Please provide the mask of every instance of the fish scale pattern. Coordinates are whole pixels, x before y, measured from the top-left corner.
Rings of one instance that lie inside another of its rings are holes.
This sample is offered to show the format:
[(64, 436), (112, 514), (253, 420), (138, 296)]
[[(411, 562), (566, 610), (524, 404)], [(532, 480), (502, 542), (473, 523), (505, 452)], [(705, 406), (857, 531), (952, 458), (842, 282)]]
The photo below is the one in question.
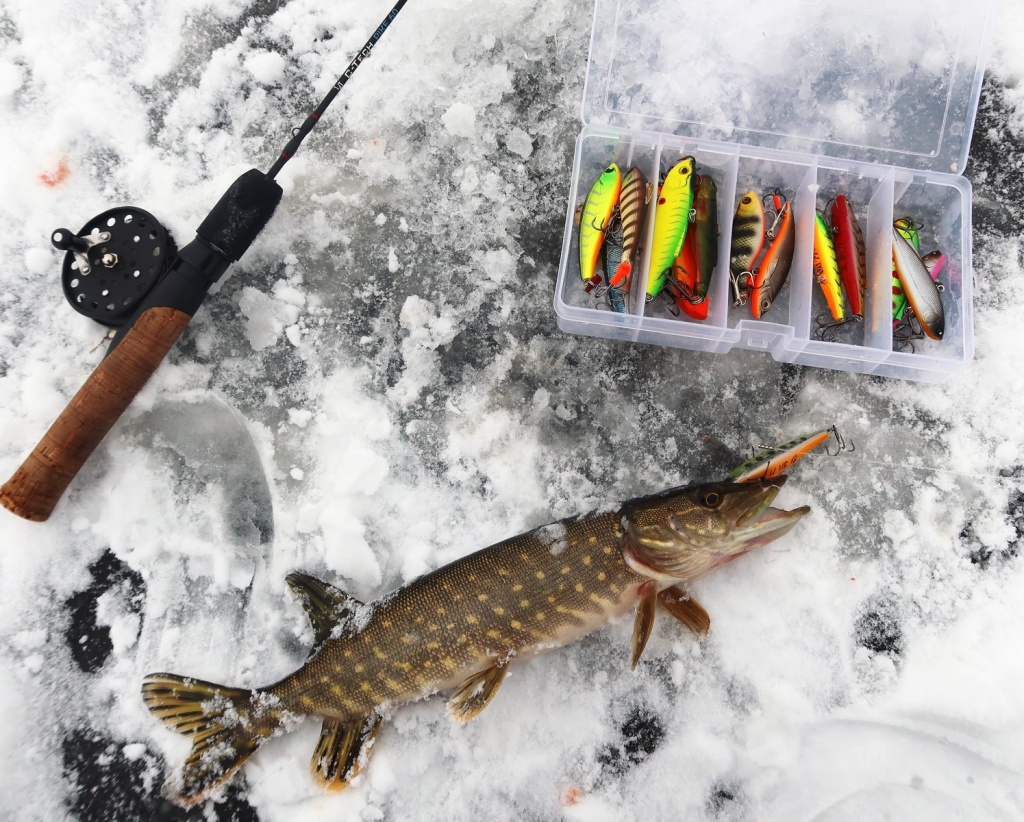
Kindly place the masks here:
[(304, 668), (269, 689), (293, 712), (343, 718), (367, 715), (379, 706), (398, 704), (453, 687), (478, 672), (510, 660), (529, 658), (586, 635), (634, 607), (644, 580), (624, 562), (619, 545), (622, 534), (617, 513), (607, 513), (596, 517), (565, 520), (491, 546), (425, 576), (366, 607), (369, 612), (339, 638), (328, 641)]

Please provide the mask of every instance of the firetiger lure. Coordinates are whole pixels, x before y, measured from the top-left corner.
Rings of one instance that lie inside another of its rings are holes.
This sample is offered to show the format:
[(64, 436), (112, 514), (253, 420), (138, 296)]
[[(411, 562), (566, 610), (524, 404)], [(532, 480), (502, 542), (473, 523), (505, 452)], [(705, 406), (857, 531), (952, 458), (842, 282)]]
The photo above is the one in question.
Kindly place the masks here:
[(733, 222), (730, 256), (730, 269), (733, 283), (735, 302), (739, 305), (745, 303), (752, 269), (763, 247), (765, 236), (765, 216), (761, 198), (753, 191), (748, 191), (740, 200)]
[(778, 213), (772, 231), (771, 242), (753, 278), (751, 294), (751, 307), (754, 318), (759, 319), (770, 309), (786, 281), (792, 264), (795, 246), (795, 227), (790, 204), (786, 201)]
[(579, 233), (580, 268), (582, 280), (586, 282), (593, 280), (605, 235), (618, 202), (621, 188), (621, 171), (615, 163), (611, 163), (594, 183), (584, 203), (580, 218)]
[(833, 429), (825, 429), (801, 436), (756, 454), (736, 468), (728, 477), (730, 481), (740, 483), (772, 478), (783, 473), (829, 438)]
[(813, 258), (814, 275), (822, 290), (834, 321), (842, 321), (846, 318), (840, 277), (835, 249), (832, 240), (832, 235), (821, 212), (816, 210)]
[(835, 198), (831, 211), (831, 225), (839, 271), (852, 314), (863, 316), (867, 280), (866, 255), (864, 239), (860, 226), (852, 209), (843, 194)]
[(672, 268), (682, 249), (690, 222), (694, 193), (693, 188), (694, 158), (689, 156), (679, 161), (669, 172), (659, 194), (654, 221), (654, 230), (647, 286), (647, 300), (653, 299), (661, 292)]
[(610, 280), (611, 285), (622, 290), (624, 294), (629, 294), (634, 259), (639, 251), (647, 210), (652, 188), (638, 167), (632, 166), (626, 174), (622, 184), (619, 200), (619, 211), (623, 229), (621, 261)]

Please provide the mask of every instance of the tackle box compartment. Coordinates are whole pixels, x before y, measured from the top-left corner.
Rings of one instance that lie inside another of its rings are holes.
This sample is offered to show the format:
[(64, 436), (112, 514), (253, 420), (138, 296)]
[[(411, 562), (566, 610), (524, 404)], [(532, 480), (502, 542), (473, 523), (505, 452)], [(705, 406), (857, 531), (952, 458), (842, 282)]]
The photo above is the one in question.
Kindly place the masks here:
[[(966, 366), (973, 356), (970, 183), (960, 175), (966, 161), (995, 10), (995, 0), (983, 0), (969, 9), (949, 0), (937, 0), (893, 15), (891, 3), (863, 0), (854, 9), (806, 0), (706, 0), (686, 5), (672, 0), (597, 0), (583, 108), (584, 127), (577, 141), (554, 304), (558, 327), (572, 333), (719, 353), (738, 347), (768, 351), (777, 361), (936, 383)], [(711, 280), (705, 321), (674, 313), (665, 299), (644, 300), (657, 197), (649, 202), (642, 250), (635, 266), (626, 313), (616, 313), (586, 292), (580, 276), (575, 210), (608, 163), (638, 166), (650, 182), (687, 154), (696, 158), (697, 173), (712, 175), (718, 187), (719, 261)], [(788, 281), (770, 310), (756, 321), (747, 304), (736, 308), (730, 292), (729, 261), (733, 218), (740, 197), (751, 188), (764, 196), (778, 188), (792, 204), (797, 235)], [(813, 274), (814, 215), (839, 193), (846, 196), (864, 232), (868, 276), (863, 321), (829, 329), (827, 304)], [(947, 326), (942, 340), (924, 339), (894, 344), (892, 314), (892, 224), (904, 215), (919, 223), (922, 254), (938, 248), (947, 256), (940, 279)], [(683, 29), (688, 43), (699, 43), (700, 56), (672, 44)], [(736, 65), (737, 43), (744, 44), (745, 57)]]

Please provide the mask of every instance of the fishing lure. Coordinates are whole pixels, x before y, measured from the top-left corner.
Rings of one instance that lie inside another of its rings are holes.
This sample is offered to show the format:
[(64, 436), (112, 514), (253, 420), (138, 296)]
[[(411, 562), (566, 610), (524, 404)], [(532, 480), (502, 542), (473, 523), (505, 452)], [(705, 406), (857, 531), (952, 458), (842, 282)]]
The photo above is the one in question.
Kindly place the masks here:
[(619, 199), (621, 187), (621, 173), (617, 164), (611, 163), (594, 183), (584, 203), (579, 226), (580, 267), (582, 280), (587, 283), (594, 278), (599, 256), (606, 232)]
[(833, 430), (829, 428), (796, 438), (758, 453), (733, 470), (728, 479), (733, 482), (739, 483), (770, 479), (781, 474), (828, 439)]
[(866, 253), (862, 231), (853, 211), (843, 195), (838, 195), (834, 200), (831, 211), (831, 225), (840, 275), (853, 315), (863, 316), (867, 280)]
[[(688, 231), (683, 247), (672, 268), (672, 275), (666, 283), (664, 293), (669, 295), (688, 316), (698, 320), (707, 319), (707, 300), (697, 295), (697, 278), (698, 260), (696, 250), (696, 231)], [(679, 312), (672, 311), (677, 317)]]
[(926, 335), (935, 340), (941, 340), (944, 334), (945, 317), (939, 289), (932, 279), (926, 266), (912, 244), (903, 235), (894, 225), (893, 232), (893, 252), (898, 276), (908, 303)]
[(653, 186), (649, 184), (638, 167), (632, 166), (628, 171), (622, 183), (619, 201), (619, 212), (622, 225), (622, 251), (621, 260), (610, 281), (611, 285), (621, 289), (625, 294), (629, 293), (633, 261), (639, 251), (648, 204), (650, 200)]
[(765, 215), (761, 199), (754, 191), (749, 191), (741, 198), (734, 218), (730, 254), (730, 270), (736, 306), (745, 304), (753, 266), (763, 247), (765, 236)]
[(718, 232), (717, 187), (711, 175), (702, 175), (696, 179), (694, 187), (694, 225), (687, 233), (682, 250), (673, 267), (673, 294), (679, 307), (692, 319), (703, 320), (707, 319), (709, 303), (707, 297), (713, 272), (718, 263)]
[(688, 227), (692, 218), (694, 157), (689, 156), (683, 158), (669, 171), (661, 190), (655, 215), (654, 232), (647, 286), (647, 299), (651, 300), (660, 293), (672, 268), (682, 249)]
[(838, 322), (845, 319), (845, 314), (839, 270), (831, 234), (820, 211), (815, 212), (815, 225), (813, 263), (815, 277), (822, 289), (833, 319)]
[[(892, 281), (893, 303), (893, 321), (894, 325), (902, 319), (907, 305), (906, 296), (897, 274), (895, 256), (894, 254), (893, 259)], [(919, 225), (909, 216), (903, 216), (894, 221), (894, 227), (914, 248), (920, 255)]]
[[(607, 280), (611, 284), (613, 275), (622, 263), (624, 255), (624, 224), (620, 217), (614, 218), (606, 233), (604, 248), (604, 268)], [(626, 298), (628, 294), (628, 282), (623, 286), (609, 285), (607, 292), (608, 298), (612, 308), (616, 313), (627, 313)]]
[(795, 227), (790, 204), (786, 201), (778, 213), (771, 231), (771, 243), (753, 278), (751, 297), (751, 307), (754, 318), (758, 319), (770, 309), (787, 279), (792, 263), (795, 246)]

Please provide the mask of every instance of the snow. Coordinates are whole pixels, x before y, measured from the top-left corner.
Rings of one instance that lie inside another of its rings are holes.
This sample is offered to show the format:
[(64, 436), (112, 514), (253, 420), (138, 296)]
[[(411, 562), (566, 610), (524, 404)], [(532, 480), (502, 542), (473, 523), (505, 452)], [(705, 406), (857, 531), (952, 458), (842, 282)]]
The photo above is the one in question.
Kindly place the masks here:
[[(1024, 7), (1001, 3), (968, 174), (975, 186), (976, 361), (937, 387), (778, 364), (759, 351), (712, 355), (561, 334), (551, 310), (593, 12), (589, 1), (410, 2), (279, 178), (286, 195), (266, 231), (218, 284), (161, 367), (75, 480), (47, 523), (28, 523), (0, 510), (0, 704), (9, 720), (0, 751), (0, 819), (171, 819), (160, 786), (181, 767), (189, 745), (152, 718), (138, 695), (143, 675), (166, 670), (245, 688), (273, 682), (303, 664), (313, 634), (283, 578), (295, 569), (320, 576), (367, 603), (429, 570), (529, 528), (682, 482), (721, 478), (755, 447), (836, 423), (857, 450), (800, 462), (778, 502), (814, 510), (787, 538), (700, 581), (693, 592), (712, 616), (711, 634), (699, 642), (662, 614), (637, 672), (629, 672), (630, 618), (557, 652), (514, 666), (491, 705), (467, 726), (448, 721), (442, 697), (391, 710), (364, 771), (345, 794), (323, 794), (308, 774), (316, 723), (268, 742), (204, 818), (323, 819), (1010, 819), (1024, 817), (1023, 669), (1024, 383), (1018, 344), (1024, 225)], [(0, 168), (3, 268), (0, 311), (0, 480), (11, 474), (103, 357), (103, 330), (65, 305), (49, 235), (115, 205), (136, 204), (162, 219), (182, 245), (231, 181), (249, 167), (265, 168), (379, 23), (386, 7), (347, 0), (244, 3), (233, 0), (107, 0), (87, 6), (60, 0), (10, 0), (0, 8), (0, 133), (8, 156)], [(849, 129), (864, 127), (837, 102)], [(783, 82), (758, 60), (765, 82)]]

